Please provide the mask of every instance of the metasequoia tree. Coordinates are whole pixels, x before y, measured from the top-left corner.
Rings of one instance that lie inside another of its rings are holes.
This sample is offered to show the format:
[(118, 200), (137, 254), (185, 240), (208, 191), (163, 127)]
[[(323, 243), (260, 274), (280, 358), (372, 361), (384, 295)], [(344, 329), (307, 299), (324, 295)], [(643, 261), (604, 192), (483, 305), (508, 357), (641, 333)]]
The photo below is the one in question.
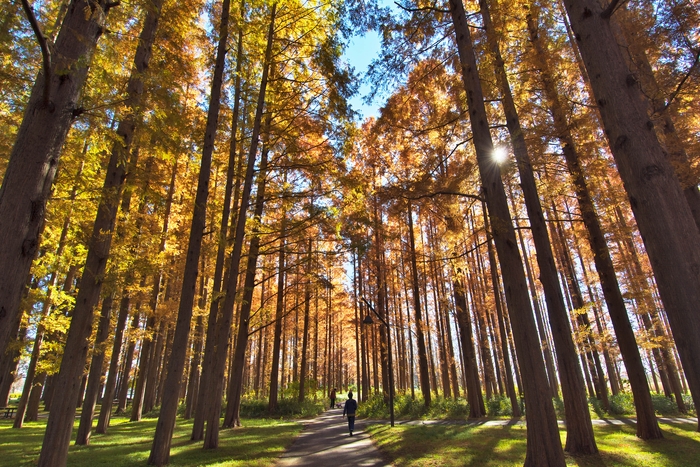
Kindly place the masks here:
[(80, 0), (71, 1), (54, 46), (49, 50), (46, 38), (27, 3), (25, 8), (41, 46), (44, 65), (34, 84), (0, 189), (0, 214), (4, 220), (0, 229), (0, 261), (3, 265), (3, 275), (0, 281), (0, 349), (7, 348), (14, 318), (19, 311), (20, 294), (39, 246), (45, 208), (57, 169), (62, 147), (74, 118), (82, 113), (79, 103), (80, 94), (88, 74), (88, 69), (99, 38), (103, 35), (106, 27), (106, 16), (113, 5), (105, 0), (91, 3), (87, 15)]
[(692, 318), (695, 305), (700, 297), (699, 277), (700, 251), (700, 235), (679, 183), (667, 158), (665, 149), (658, 140), (652, 123), (649, 119), (649, 102), (638, 87), (636, 79), (627, 66), (617, 45), (610, 24), (610, 18), (618, 2), (613, 2), (605, 10), (595, 2), (584, 1), (576, 3), (564, 2), (588, 73), (612, 153), (629, 197), (633, 211), (654, 271), (660, 295), (665, 307), (694, 401), (700, 403), (700, 321)]
[(167, 375), (165, 379), (165, 389), (148, 464), (160, 466), (168, 463), (185, 361), (188, 346), (200, 254), (206, 219), (206, 211), (209, 192), (210, 170), (215, 137), (219, 116), (220, 100), (227, 46), (230, 0), (223, 0), (219, 29), (219, 37), (214, 74), (212, 80), (210, 99), (196, 194), (188, 247), (172, 351), (167, 367)]
[(478, 165), (490, 218), (494, 240), (502, 271), (510, 317), (513, 322), (513, 332), (519, 364), (527, 377), (523, 379), (524, 391), (528, 413), (528, 439), (525, 465), (565, 465), (564, 458), (545, 370), (529, 300), (523, 266), (516, 240), (499, 169), (492, 160), (493, 146), (489, 130), (476, 60), (474, 55), (469, 27), (461, 0), (451, 0), (449, 4), (454, 25), (461, 70), (470, 114), (470, 120)]
[(495, 60), (494, 68), (508, 127), (520, 177), (520, 184), (524, 197), (533, 238), (535, 243), (540, 274), (539, 278), (543, 286), (556, 349), (567, 421), (567, 433), (566, 450), (575, 453), (591, 454), (597, 452), (587, 400), (585, 394), (583, 378), (572, 339), (570, 325), (558, 279), (550, 242), (530, 160), (529, 152), (510, 88), (489, 8), (486, 0), (480, 0), (481, 15), (486, 29), (488, 43)]

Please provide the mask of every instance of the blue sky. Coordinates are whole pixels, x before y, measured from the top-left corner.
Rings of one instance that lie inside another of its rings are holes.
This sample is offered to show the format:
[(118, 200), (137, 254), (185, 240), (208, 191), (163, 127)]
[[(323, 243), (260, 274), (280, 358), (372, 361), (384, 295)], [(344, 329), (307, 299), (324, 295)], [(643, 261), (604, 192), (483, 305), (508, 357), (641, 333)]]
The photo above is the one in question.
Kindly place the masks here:
[[(371, 61), (378, 57), (381, 45), (378, 33), (374, 31), (369, 31), (363, 36), (358, 36), (354, 37), (344, 53), (343, 58), (347, 63), (354, 67), (355, 71), (362, 79)], [(384, 103), (377, 101), (369, 105), (364, 104), (362, 100), (369, 91), (370, 87), (367, 83), (362, 83), (358, 94), (350, 100), (352, 108), (361, 113), (361, 119), (373, 116), (378, 116), (378, 109)]]

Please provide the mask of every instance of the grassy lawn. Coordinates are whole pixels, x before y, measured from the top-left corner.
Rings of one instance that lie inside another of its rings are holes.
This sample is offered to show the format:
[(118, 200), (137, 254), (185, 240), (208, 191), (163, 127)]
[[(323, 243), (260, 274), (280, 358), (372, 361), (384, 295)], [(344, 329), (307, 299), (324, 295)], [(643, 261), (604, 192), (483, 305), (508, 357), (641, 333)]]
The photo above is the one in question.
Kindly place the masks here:
[[(201, 442), (189, 441), (193, 421), (178, 420), (172, 443), (170, 465), (177, 466), (216, 466), (220, 467), (257, 466), (271, 466), (302, 429), (302, 425), (294, 422), (262, 419), (242, 420), (243, 427), (232, 430), (221, 430), (219, 448), (215, 450), (203, 450)], [(71, 444), (68, 457), (68, 465), (72, 467), (90, 467), (107, 466), (112, 467), (145, 465), (149, 455), (157, 419), (145, 419), (140, 422), (129, 422), (127, 418), (113, 418), (108, 435), (92, 435), (90, 446), (75, 446)], [(25, 423), (21, 430), (12, 429), (12, 420), (0, 419), (0, 467), (18, 467), (35, 465), (39, 455), (47, 420)], [(78, 426), (77, 420), (74, 429)]]
[[(420, 425), (407, 425), (390, 428), (385, 425), (371, 425), (368, 429), (379, 448), (391, 458), (396, 466), (438, 466), (442, 467), (459, 466), (523, 466), (526, 450), (526, 428), (520, 425), (508, 426)], [(700, 465), (700, 433), (696, 432), (696, 424), (660, 424), (665, 436), (664, 440), (644, 441), (636, 438), (634, 426), (593, 426), (600, 454), (595, 456), (567, 456), (567, 465), (585, 467), (637, 466), (652, 467), (672, 466), (677, 467)], [(561, 429), (562, 445), (567, 434)]]

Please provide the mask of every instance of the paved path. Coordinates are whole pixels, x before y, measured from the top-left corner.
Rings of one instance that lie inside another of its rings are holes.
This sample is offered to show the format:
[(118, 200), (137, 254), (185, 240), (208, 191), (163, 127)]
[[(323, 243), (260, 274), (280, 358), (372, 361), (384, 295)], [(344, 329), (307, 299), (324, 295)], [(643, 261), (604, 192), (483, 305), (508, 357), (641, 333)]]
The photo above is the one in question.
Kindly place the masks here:
[(362, 420), (356, 420), (354, 435), (350, 438), (348, 430), (347, 419), (342, 417), (342, 409), (333, 409), (327, 411), (313, 420), (304, 421), (304, 429), (301, 434), (284, 454), (280, 457), (276, 467), (289, 467), (308, 466), (312, 467), (329, 466), (333, 467), (348, 466), (375, 467), (391, 466), (391, 463), (386, 460), (372, 442), (369, 436), (365, 431), (366, 421)]

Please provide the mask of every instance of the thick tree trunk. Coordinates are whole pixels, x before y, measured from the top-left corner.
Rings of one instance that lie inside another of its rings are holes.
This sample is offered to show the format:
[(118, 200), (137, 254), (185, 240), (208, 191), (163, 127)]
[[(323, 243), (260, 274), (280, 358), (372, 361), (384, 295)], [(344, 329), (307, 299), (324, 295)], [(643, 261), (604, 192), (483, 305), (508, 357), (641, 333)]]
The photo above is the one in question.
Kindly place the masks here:
[[(52, 61), (48, 78), (46, 68), (37, 76), (13, 147), (0, 191), (0, 218), (4, 220), (0, 226), (0, 262), (3, 266), (0, 278), (0, 352), (4, 352), (7, 347), (15, 318), (20, 312), (20, 297), (33, 260), (39, 246), (45, 211), (45, 206), (50, 194), (63, 144), (74, 118), (82, 112), (78, 103), (98, 39), (104, 32), (104, 21), (109, 9), (107, 0), (94, 1), (88, 5), (81, 0), (72, 0), (57, 38), (51, 49)], [(51, 447), (55, 467), (65, 464), (61, 440)], [(43, 454), (41, 462), (45, 462), (48, 454)], [(47, 440), (53, 444), (53, 434)], [(92, 10), (86, 16), (85, 8)]]
[[(700, 234), (679, 182), (654, 131), (654, 126), (649, 120), (649, 103), (639, 88), (637, 81), (626, 65), (610, 26), (608, 17), (597, 2), (590, 0), (567, 0), (565, 4), (587, 70), (613, 155), (630, 200), (635, 217), (654, 271), (661, 298), (667, 313), (693, 398), (696, 406), (700, 404), (700, 320), (696, 319), (696, 308), (700, 300)], [(662, 436), (650, 423), (649, 432), (637, 432), (640, 437), (647, 439)]]
[[(121, 191), (124, 184), (126, 165), (135, 129), (135, 117), (130, 111), (118, 125), (117, 134), (122, 140), (114, 143), (106, 174), (100, 202), (90, 242), (85, 266), (78, 293), (59, 373), (57, 379), (56, 388), (62, 397), (54, 401), (39, 460), (39, 466), (59, 466), (65, 464), (75, 410), (76, 384), (82, 371), (87, 354), (87, 343), (90, 334), (94, 308), (98, 300), (111, 245)], [(162, 2), (156, 0), (154, 10), (147, 15), (134, 60), (134, 70), (129, 81), (127, 91), (127, 104), (134, 110), (141, 104), (143, 93), (143, 74), (148, 67)], [(75, 14), (70, 8), (65, 24)], [(83, 14), (82, 8), (75, 6), (81, 12), (77, 15)]]
[(493, 145), (489, 130), (481, 87), (469, 29), (462, 0), (450, 0), (449, 5), (455, 29), (455, 33), (465, 90), (467, 94), (471, 125), (479, 170), (491, 222), (493, 234), (503, 276), (515, 343), (519, 364), (527, 377), (523, 379), (524, 391), (528, 416), (527, 429), (527, 452), (524, 466), (565, 466), (565, 461), (553, 405), (537, 337), (537, 333), (529, 301), (526, 281), (499, 169), (492, 161)]
[(26, 333), (26, 327), (21, 326), (21, 313), (17, 313), (14, 318), (14, 322), (7, 324), (11, 329), (9, 341), (12, 345), (7, 348), (0, 351), (0, 406), (7, 406), (12, 385), (13, 385), (18, 364)]

